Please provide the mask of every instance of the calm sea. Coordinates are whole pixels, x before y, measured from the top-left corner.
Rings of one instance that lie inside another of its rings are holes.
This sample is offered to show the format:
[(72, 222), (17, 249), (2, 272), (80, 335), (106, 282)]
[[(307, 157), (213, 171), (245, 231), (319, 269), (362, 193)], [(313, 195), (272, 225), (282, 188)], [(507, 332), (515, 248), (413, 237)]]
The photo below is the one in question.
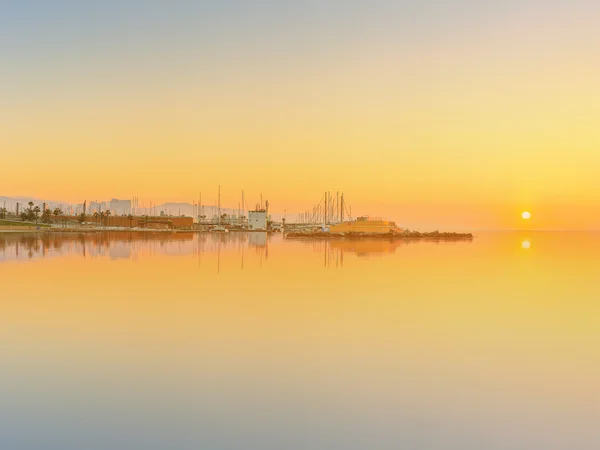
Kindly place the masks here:
[(0, 233), (0, 449), (86, 450), (223, 449), (241, 450), (466, 449), (591, 449), (600, 447), (600, 233), (506, 232), (480, 234), (471, 242), (417, 242), (286, 240), (277, 234), (151, 234), (121, 233), (56, 235)]

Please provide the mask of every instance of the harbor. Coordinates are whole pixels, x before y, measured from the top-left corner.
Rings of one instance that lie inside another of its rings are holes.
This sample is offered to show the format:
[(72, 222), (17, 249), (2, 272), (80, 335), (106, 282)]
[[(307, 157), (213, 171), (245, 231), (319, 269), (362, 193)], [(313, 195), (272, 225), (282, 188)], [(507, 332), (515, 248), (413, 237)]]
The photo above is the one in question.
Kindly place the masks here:
[(152, 202), (140, 203), (138, 196), (128, 200), (113, 199), (109, 202), (87, 201), (74, 205), (54, 205), (48, 201), (37, 205), (32, 200), (25, 205), (20, 202), (0, 208), (0, 232), (76, 232), (93, 233), (107, 231), (220, 233), (249, 232), (281, 233), (288, 239), (316, 238), (323, 239), (351, 239), (364, 238), (387, 239), (423, 239), (456, 240), (473, 239), (473, 235), (469, 233), (430, 231), (425, 232), (410, 230), (389, 219), (364, 215), (356, 217), (352, 216), (352, 208), (346, 201), (344, 193), (325, 191), (313, 207), (295, 215), (295, 220), (287, 221), (287, 209), (283, 208), (284, 213), (272, 214), (269, 200), (263, 199), (262, 192), (253, 206), (249, 206), (243, 189), (236, 209), (221, 206), (221, 187), (219, 184), (214, 205), (204, 205), (201, 192), (196, 202), (175, 204), (169, 203), (158, 205)]

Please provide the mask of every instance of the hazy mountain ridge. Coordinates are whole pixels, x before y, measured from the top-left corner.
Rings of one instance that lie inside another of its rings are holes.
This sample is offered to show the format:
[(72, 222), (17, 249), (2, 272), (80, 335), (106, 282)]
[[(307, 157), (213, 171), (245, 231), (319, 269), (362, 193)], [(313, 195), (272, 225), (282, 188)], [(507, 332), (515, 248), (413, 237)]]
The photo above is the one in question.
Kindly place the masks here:
[[(41, 206), (45, 203), (52, 208), (60, 207), (66, 211), (70, 206), (74, 209), (83, 203), (71, 203), (62, 201), (43, 199), (26, 196), (0, 196), (0, 207), (6, 207), (10, 212), (15, 212), (17, 203), (21, 205), (21, 208), (26, 208), (30, 200), (37, 206)], [(138, 207), (135, 215), (144, 214), (153, 214), (155, 210), (158, 216), (162, 210), (168, 215), (177, 216), (179, 215), (192, 216), (197, 209), (192, 204), (184, 202), (166, 202), (152, 208), (152, 212), (149, 208)], [(218, 211), (217, 205), (204, 205), (203, 208), (204, 215), (208, 218), (212, 218)], [(238, 210), (236, 209), (221, 207), (221, 214), (233, 215), (238, 216)], [(91, 201), (87, 201), (89, 206)]]
[(35, 197), (23, 196), (13, 196), (15, 197), (0, 196), (0, 207), (6, 207), (10, 211), (15, 210), (17, 203), (23, 206), (27, 207), (28, 203), (32, 202), (36, 205), (40, 206), (44, 203), (50, 206), (55, 207), (61, 206), (66, 207), (70, 206), (70, 202), (58, 201), (54, 200), (40, 199)]

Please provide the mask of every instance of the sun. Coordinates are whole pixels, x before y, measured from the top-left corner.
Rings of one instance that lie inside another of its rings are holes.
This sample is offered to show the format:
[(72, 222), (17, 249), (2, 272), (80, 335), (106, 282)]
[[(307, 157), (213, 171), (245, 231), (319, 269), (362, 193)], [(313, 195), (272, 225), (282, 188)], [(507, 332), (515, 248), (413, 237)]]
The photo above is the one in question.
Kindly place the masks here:
[(522, 218), (526, 220), (530, 219), (531, 218), (531, 214), (527, 211), (524, 211), (522, 214)]

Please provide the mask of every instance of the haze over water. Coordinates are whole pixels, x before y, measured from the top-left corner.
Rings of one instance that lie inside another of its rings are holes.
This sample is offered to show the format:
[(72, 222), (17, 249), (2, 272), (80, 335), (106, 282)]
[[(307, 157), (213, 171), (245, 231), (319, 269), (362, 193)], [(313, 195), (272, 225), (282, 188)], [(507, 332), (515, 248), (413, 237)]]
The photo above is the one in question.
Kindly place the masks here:
[(0, 234), (0, 272), (3, 291), (0, 302), (0, 447), (10, 449), (403, 449), (551, 449), (596, 448), (600, 443), (600, 332), (598, 325), (600, 233), (505, 232), (480, 234), (471, 242), (412, 242), (285, 240), (279, 235), (230, 233), (226, 235), (109, 233), (57, 235)]

